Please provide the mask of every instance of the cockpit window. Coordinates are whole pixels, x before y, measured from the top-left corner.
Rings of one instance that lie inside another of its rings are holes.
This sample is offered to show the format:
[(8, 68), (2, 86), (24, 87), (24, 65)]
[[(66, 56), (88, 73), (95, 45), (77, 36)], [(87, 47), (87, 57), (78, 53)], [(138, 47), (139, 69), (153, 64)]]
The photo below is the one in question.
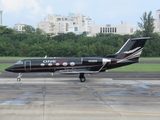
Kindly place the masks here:
[(23, 61), (18, 61), (14, 64), (23, 64)]

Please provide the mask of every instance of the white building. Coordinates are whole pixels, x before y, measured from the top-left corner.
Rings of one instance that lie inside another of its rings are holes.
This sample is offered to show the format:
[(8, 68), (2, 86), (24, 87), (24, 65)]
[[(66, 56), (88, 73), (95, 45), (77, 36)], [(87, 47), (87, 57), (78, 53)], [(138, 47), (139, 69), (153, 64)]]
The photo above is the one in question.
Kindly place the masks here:
[(85, 32), (89, 33), (90, 32), (90, 28), (92, 24), (92, 18), (88, 17), (90, 16), (85, 16), (81, 14), (68, 13), (70, 14), (68, 16), (54, 15), (49, 15), (45, 17), (45, 21), (38, 22), (37, 24), (37, 28), (39, 28), (46, 32), (47, 33), (55, 33), (53, 34), (65, 33), (72, 32), (76, 34), (83, 34), (81, 33)]
[(126, 22), (125, 22), (120, 25), (113, 25), (109, 24), (105, 25), (95, 25), (91, 26), (91, 35), (94, 36), (99, 33), (105, 33), (120, 34), (122, 35), (127, 34), (133, 34), (137, 29), (135, 25), (131, 25), (130, 23)]
[(21, 32), (25, 31), (23, 29), (23, 27), (26, 25), (28, 25), (20, 22), (14, 25), (14, 30)]
[(2, 25), (2, 11), (0, 11), (0, 25)]
[(47, 33), (54, 33), (54, 24), (46, 21), (42, 21), (38, 23), (37, 24), (37, 28), (39, 28)]
[(84, 31), (88, 33), (90, 32), (91, 27), (92, 23), (92, 19), (88, 16), (86, 16), (83, 18), (83, 22), (82, 22), (84, 27)]
[(158, 32), (160, 33), (160, 9), (156, 11), (156, 18), (154, 22), (155, 28), (155, 30), (153, 31)]

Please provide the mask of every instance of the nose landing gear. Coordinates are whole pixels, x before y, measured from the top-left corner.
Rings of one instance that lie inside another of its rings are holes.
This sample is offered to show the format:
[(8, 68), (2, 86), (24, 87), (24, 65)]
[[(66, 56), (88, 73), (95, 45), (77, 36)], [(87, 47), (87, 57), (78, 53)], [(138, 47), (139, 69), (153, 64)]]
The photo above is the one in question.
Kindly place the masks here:
[(21, 78), (17, 78), (17, 82), (20, 82), (21, 80)]
[(20, 82), (21, 80), (21, 78), (23, 74), (21, 73), (20, 72), (17, 78), (17, 81)]
[(84, 73), (80, 73), (79, 76), (80, 82), (85, 82), (86, 80), (85, 75), (84, 77)]

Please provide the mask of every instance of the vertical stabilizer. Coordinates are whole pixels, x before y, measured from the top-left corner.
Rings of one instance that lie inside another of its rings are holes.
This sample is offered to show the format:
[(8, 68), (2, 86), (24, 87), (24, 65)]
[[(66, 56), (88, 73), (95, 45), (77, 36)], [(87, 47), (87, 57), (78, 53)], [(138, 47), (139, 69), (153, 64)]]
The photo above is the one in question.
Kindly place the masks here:
[[(114, 58), (119, 59), (125, 59), (132, 60), (130, 59), (138, 60), (138, 58), (139, 58), (141, 54), (146, 41), (147, 40), (151, 38), (149, 37), (143, 37), (141, 38), (131, 38), (126, 41), (126, 42), (121, 48), (114, 56)], [(109, 57), (108, 55), (107, 57)]]

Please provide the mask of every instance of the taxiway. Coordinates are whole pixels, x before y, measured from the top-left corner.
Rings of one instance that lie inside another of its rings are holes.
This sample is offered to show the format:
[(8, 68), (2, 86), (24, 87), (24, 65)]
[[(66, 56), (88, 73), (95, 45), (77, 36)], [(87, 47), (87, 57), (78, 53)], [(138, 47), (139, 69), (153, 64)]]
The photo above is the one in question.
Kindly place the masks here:
[[(79, 82), (77, 76), (71, 77), (59, 77), (57, 74), (57, 77), (44, 77), (44, 74), (40, 74), (38, 78), (31, 76), (33, 77), (23, 77), (21, 82), (17, 82), (15, 78), (11, 75), (9, 75), (13, 77), (3, 77), (3, 72), (0, 76), (0, 120), (54, 120), (67, 120), (74, 119), (78, 120), (81, 119), (86, 120), (90, 119), (95, 120), (99, 119), (100, 120), (139, 120), (159, 120), (160, 116), (160, 78), (158, 73), (154, 75), (147, 79), (145, 79), (144, 74), (136, 73), (130, 73), (130, 76), (125, 76), (125, 72), (124, 74), (119, 73), (116, 77), (109, 77), (89, 76), (84, 84)], [(111, 72), (110, 75), (114, 75)], [(138, 74), (140, 76), (135, 77)], [(117, 79), (119, 78), (125, 78), (123, 79)]]

